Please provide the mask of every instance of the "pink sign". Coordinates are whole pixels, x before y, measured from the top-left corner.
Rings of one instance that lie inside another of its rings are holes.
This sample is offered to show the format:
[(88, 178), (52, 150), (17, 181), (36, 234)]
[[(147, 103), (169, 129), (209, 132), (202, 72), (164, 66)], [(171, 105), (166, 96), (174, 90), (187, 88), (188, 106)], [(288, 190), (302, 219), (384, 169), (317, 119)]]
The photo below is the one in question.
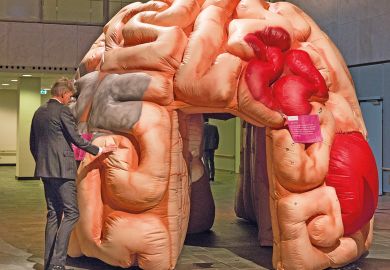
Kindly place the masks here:
[(302, 115), (298, 116), (288, 116), (287, 121), (290, 133), (295, 143), (311, 143), (318, 142), (322, 141), (322, 137), (320, 128), (320, 124), (318, 115)]

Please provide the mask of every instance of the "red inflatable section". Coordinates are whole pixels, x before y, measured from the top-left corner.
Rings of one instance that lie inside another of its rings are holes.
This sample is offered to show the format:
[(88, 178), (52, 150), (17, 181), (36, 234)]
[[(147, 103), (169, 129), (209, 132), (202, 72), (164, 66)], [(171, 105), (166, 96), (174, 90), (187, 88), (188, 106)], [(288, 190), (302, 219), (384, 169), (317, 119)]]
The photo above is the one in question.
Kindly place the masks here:
[(307, 52), (300, 50), (289, 50), (291, 45), (291, 40), (289, 34), (283, 29), (279, 27), (269, 27), (262, 31), (249, 34), (245, 37), (245, 41), (250, 45), (254, 52), (256, 58), (250, 60), (245, 74), (245, 78), (249, 89), (254, 99), (261, 102), (271, 109), (280, 111), (287, 115), (301, 115), (308, 114), (311, 110), (310, 101), (325, 102), (328, 98), (328, 90), (325, 82), (323, 78), (312, 62)]
[(281, 110), (284, 114), (289, 115), (306, 115), (310, 113), (312, 107), (309, 102), (309, 101), (315, 92), (315, 89), (313, 85), (303, 78), (295, 75), (287, 75), (278, 80), (273, 86), (274, 92), (274, 98), (278, 101)]
[(378, 198), (378, 177), (375, 159), (369, 145), (361, 134), (357, 133), (336, 134), (332, 147), (330, 157), (329, 170), (326, 179), (326, 184), (335, 188), (340, 202), (344, 227), (344, 235), (348, 236), (356, 232), (371, 219), (377, 206)]
[[(254, 34), (249, 34), (243, 39), (253, 48), (256, 58), (250, 60), (245, 74), (245, 78), (252, 95), (254, 99), (261, 102), (268, 107), (275, 110), (278, 110), (279, 106), (274, 100), (272, 93), (271, 85), (282, 73), (284, 65), (284, 56), (281, 49), (291, 45), (287, 41), (279, 45), (282, 48), (274, 47), (267, 47), (260, 38), (262, 35), (262, 31)], [(276, 39), (269, 36), (271, 31), (267, 31), (264, 39), (271, 42), (273, 44), (277, 44)], [(281, 29), (277, 32), (282, 32), (285, 30)], [(287, 35), (289, 41), (288, 33), (284, 34)]]

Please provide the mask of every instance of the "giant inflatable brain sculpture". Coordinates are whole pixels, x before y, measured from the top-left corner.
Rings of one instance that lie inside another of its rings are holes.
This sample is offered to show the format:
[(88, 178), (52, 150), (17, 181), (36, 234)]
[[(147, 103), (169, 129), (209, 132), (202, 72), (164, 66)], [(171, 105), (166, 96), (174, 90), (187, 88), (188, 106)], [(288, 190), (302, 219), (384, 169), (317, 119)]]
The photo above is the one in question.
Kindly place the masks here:
[[(341, 55), (330, 40), (303, 11), (288, 2), (270, 3), (260, 0), (163, 0), (129, 4), (107, 23), (103, 32), (82, 61), (78, 70), (76, 85), (79, 95), (75, 110), (78, 120), (92, 130), (102, 132), (93, 142), (98, 145), (117, 144), (118, 150), (112, 154), (95, 157), (87, 155), (79, 170), (77, 179), (80, 219), (72, 235), (69, 255), (96, 257), (112, 265), (123, 267), (137, 265), (146, 270), (174, 269), (188, 229), (192, 232), (210, 229), (214, 218), (214, 205), (201, 160), (202, 113), (230, 113), (261, 129), (256, 136), (255, 144), (257, 153), (253, 177), (244, 183), (252, 192), (240, 192), (236, 207), (238, 215), (245, 216), (245, 202), (250, 201), (257, 207), (261, 197), (255, 188), (258, 176), (268, 181), (273, 237), (273, 266), (278, 269), (321, 269), (341, 266), (357, 259), (368, 250), (372, 240), (373, 216), (377, 203), (378, 188), (375, 161), (366, 140), (366, 132), (350, 75)], [(311, 143), (301, 143), (293, 140), (286, 117), (313, 115), (319, 122), (322, 139)], [(252, 211), (254, 218), (261, 221), (256, 211)]]

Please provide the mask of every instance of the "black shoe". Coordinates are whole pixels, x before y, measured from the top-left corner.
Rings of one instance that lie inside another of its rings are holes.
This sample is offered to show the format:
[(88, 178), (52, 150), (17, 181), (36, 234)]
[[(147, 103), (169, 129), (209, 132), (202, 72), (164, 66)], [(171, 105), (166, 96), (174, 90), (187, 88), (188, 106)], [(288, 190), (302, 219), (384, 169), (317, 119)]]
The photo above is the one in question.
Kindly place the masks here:
[(49, 270), (73, 270), (75, 269), (65, 268), (65, 266), (57, 265), (56, 265), (50, 265), (48, 269)]
[(49, 265), (48, 269), (46, 270), (65, 270), (65, 267), (64, 266), (56, 265)]
[(213, 182), (214, 180), (214, 178), (208, 178), (210, 179), (208, 180)]

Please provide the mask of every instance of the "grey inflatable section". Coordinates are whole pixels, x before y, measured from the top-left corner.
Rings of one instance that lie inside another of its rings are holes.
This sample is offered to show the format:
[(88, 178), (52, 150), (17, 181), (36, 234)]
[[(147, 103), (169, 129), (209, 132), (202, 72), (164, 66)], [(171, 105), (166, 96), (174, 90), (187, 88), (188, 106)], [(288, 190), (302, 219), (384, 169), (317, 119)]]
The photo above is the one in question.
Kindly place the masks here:
[(98, 81), (99, 75), (99, 71), (94, 71), (96, 72), (89, 73), (76, 81), (75, 84), (77, 99), (76, 108), (75, 106), (76, 118), (79, 120), (84, 110), (92, 100), (98, 86), (99, 80)]
[(123, 132), (130, 130), (135, 123), (139, 120), (142, 109), (142, 101), (144, 94), (148, 87), (151, 80), (150, 76), (144, 73), (129, 73), (127, 74), (110, 74), (104, 77), (104, 78), (99, 85), (94, 96), (89, 124), (95, 128)]

